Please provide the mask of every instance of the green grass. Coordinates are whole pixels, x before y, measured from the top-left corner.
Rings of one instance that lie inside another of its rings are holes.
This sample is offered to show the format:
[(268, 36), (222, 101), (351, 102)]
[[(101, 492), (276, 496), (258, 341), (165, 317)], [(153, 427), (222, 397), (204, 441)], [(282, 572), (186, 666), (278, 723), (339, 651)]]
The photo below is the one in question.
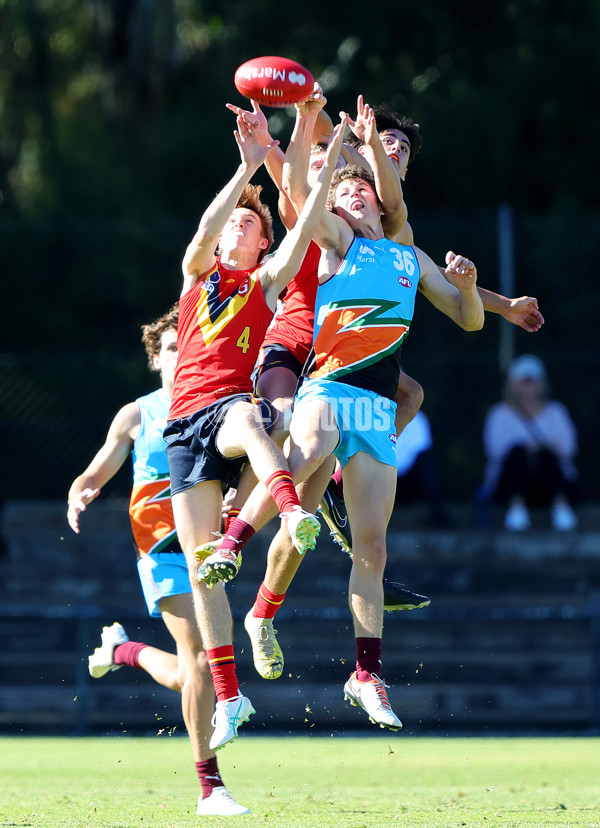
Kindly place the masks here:
[[(253, 815), (232, 820), (247, 827), (276, 825), (288, 828), (371, 828), (396, 825), (406, 828), (452, 828), (456, 826), (483, 826), (499, 828), (518, 826), (600, 826), (600, 738), (409, 738), (383, 733), (374, 738), (259, 738), (245, 735), (218, 755), (221, 769), (232, 795), (252, 809)], [(110, 826), (114, 828), (179, 828), (202, 825), (231, 825), (232, 819), (195, 817), (198, 786), (186, 739), (166, 735), (154, 738), (0, 738), (0, 826), (31, 826), (49, 828), (84, 826)]]

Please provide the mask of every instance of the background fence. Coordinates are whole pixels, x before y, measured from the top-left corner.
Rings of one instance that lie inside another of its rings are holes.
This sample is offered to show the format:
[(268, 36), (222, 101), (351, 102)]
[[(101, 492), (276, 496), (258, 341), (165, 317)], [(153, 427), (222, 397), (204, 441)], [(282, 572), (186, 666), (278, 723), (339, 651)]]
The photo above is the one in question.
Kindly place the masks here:
[[(433, 531), (415, 527), (416, 515), (404, 509), (395, 512), (388, 540), (388, 576), (432, 597), (429, 609), (385, 614), (383, 673), (391, 686), (390, 697), (409, 733), (488, 733), (493, 732), (600, 733), (600, 510), (591, 510), (581, 531), (566, 535), (539, 528), (519, 537), (500, 531), (463, 528)], [(5, 555), (0, 558), (0, 577), (5, 587), (0, 616), (0, 733), (55, 733), (160, 732), (183, 728), (178, 695), (155, 684), (145, 672), (125, 668), (94, 681), (87, 674), (87, 657), (98, 644), (101, 627), (119, 619), (131, 638), (173, 651), (173, 645), (161, 620), (148, 618), (138, 581), (124, 501), (104, 497), (85, 513), (81, 536), (67, 529), (63, 501), (11, 501), (6, 505), (3, 527), (8, 542)], [(350, 731), (371, 732), (365, 715), (343, 702), (342, 687), (354, 663), (354, 644), (347, 598), (349, 560), (324, 533), (302, 564), (276, 621), (287, 664), (279, 681), (262, 681), (253, 669), (250, 647), (242, 623), (264, 574), (266, 549), (275, 525), (257, 534), (246, 549), (242, 571), (228, 587), (235, 620), (234, 643), (240, 683), (258, 711), (250, 727), (257, 732)]]
[[(193, 221), (146, 225), (110, 222), (32, 223), (24, 222), (0, 224), (0, 245), (6, 261), (20, 262), (8, 274), (4, 346), (0, 350), (0, 426), (3, 433), (2, 497), (64, 497), (73, 478), (84, 468), (103, 439), (110, 421), (120, 406), (156, 386), (156, 377), (148, 373), (138, 326), (160, 315), (179, 295), (181, 253), (194, 228)], [(484, 462), (480, 435), (486, 411), (502, 395), (502, 364), (508, 351), (537, 353), (546, 363), (553, 394), (568, 406), (577, 425), (582, 449), (578, 461), (584, 499), (598, 499), (597, 469), (600, 462), (596, 415), (600, 405), (600, 353), (597, 322), (600, 288), (594, 272), (600, 259), (600, 220), (573, 216), (547, 219), (514, 215), (514, 295), (536, 295), (547, 322), (537, 334), (529, 334), (489, 314), (482, 332), (465, 333), (418, 296), (414, 325), (403, 352), (403, 367), (425, 387), (424, 409), (432, 423), (435, 447), (445, 493), (455, 499), (469, 499), (480, 481)], [(417, 243), (441, 263), (447, 249), (464, 252), (477, 261), (480, 285), (499, 291), (498, 212), (482, 211), (466, 215), (448, 212), (410, 213)], [(19, 276), (32, 270), (49, 274), (32, 296), (27, 296), (27, 280)], [(126, 496), (130, 483), (128, 469), (106, 491)]]

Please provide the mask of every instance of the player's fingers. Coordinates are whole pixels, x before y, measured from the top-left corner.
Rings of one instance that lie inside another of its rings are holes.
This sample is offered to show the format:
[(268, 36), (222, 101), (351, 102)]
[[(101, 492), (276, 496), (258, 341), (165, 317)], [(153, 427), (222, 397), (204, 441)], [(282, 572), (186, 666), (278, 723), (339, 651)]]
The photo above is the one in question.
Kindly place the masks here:
[(458, 255), (453, 258), (448, 264), (451, 269), (460, 274), (464, 274), (474, 267), (474, 263), (467, 258), (463, 256)]
[(343, 123), (339, 123), (334, 127), (332, 135), (332, 139), (330, 142), (328, 149), (331, 154), (331, 149), (335, 144), (343, 130), (345, 125)]

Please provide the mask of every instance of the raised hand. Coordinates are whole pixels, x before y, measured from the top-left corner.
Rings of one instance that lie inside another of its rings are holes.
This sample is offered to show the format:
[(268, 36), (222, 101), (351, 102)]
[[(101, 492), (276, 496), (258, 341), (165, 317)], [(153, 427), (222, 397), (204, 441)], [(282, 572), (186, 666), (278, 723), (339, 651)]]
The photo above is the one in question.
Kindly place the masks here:
[(309, 96), (303, 101), (296, 103), (295, 106), (298, 111), (303, 114), (319, 113), (323, 109), (327, 102), (320, 85), (316, 81), (313, 88), (313, 89)]
[(256, 130), (256, 134), (260, 142), (265, 146), (271, 144), (272, 138), (269, 132), (267, 119), (261, 108), (259, 103), (255, 100), (251, 100), (252, 107), (252, 111), (245, 110), (238, 106), (227, 102), (226, 107), (246, 122), (248, 126), (252, 126)]
[(244, 115), (238, 115), (236, 119), (236, 124), (237, 128), (234, 132), (235, 139), (239, 149), (242, 161), (250, 168), (258, 168), (264, 161), (271, 150), (279, 145), (279, 140), (271, 140), (268, 144), (264, 145), (261, 141), (258, 135), (258, 128), (244, 117)]
[(344, 113), (340, 113), (340, 122), (334, 127), (331, 140), (327, 148), (324, 165), (328, 170), (336, 167), (342, 145), (345, 128), (348, 122), (348, 116)]
[(371, 144), (377, 134), (375, 122), (375, 116), (371, 107), (363, 101), (363, 96), (359, 95), (357, 101), (357, 116), (355, 121), (348, 117), (348, 122), (350, 127), (358, 139), (367, 144)]
[(446, 264), (445, 274), (448, 282), (460, 290), (470, 289), (475, 287), (477, 278), (477, 271), (473, 262), (461, 255), (456, 254), (452, 251), (448, 251), (445, 258)]

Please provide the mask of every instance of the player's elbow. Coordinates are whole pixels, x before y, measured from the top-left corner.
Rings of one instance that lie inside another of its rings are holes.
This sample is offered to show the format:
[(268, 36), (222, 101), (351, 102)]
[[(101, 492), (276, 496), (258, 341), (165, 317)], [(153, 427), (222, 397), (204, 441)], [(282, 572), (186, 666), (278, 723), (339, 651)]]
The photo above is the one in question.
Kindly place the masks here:
[(195, 255), (197, 251), (197, 248), (190, 245), (187, 249), (184, 255), (182, 263), (182, 271), (184, 276), (189, 276), (193, 274), (196, 270), (195, 263)]
[(461, 327), (466, 331), (477, 331), (482, 329), (484, 325), (485, 318), (483, 312), (478, 319), (473, 319), (463, 320), (461, 323)]

